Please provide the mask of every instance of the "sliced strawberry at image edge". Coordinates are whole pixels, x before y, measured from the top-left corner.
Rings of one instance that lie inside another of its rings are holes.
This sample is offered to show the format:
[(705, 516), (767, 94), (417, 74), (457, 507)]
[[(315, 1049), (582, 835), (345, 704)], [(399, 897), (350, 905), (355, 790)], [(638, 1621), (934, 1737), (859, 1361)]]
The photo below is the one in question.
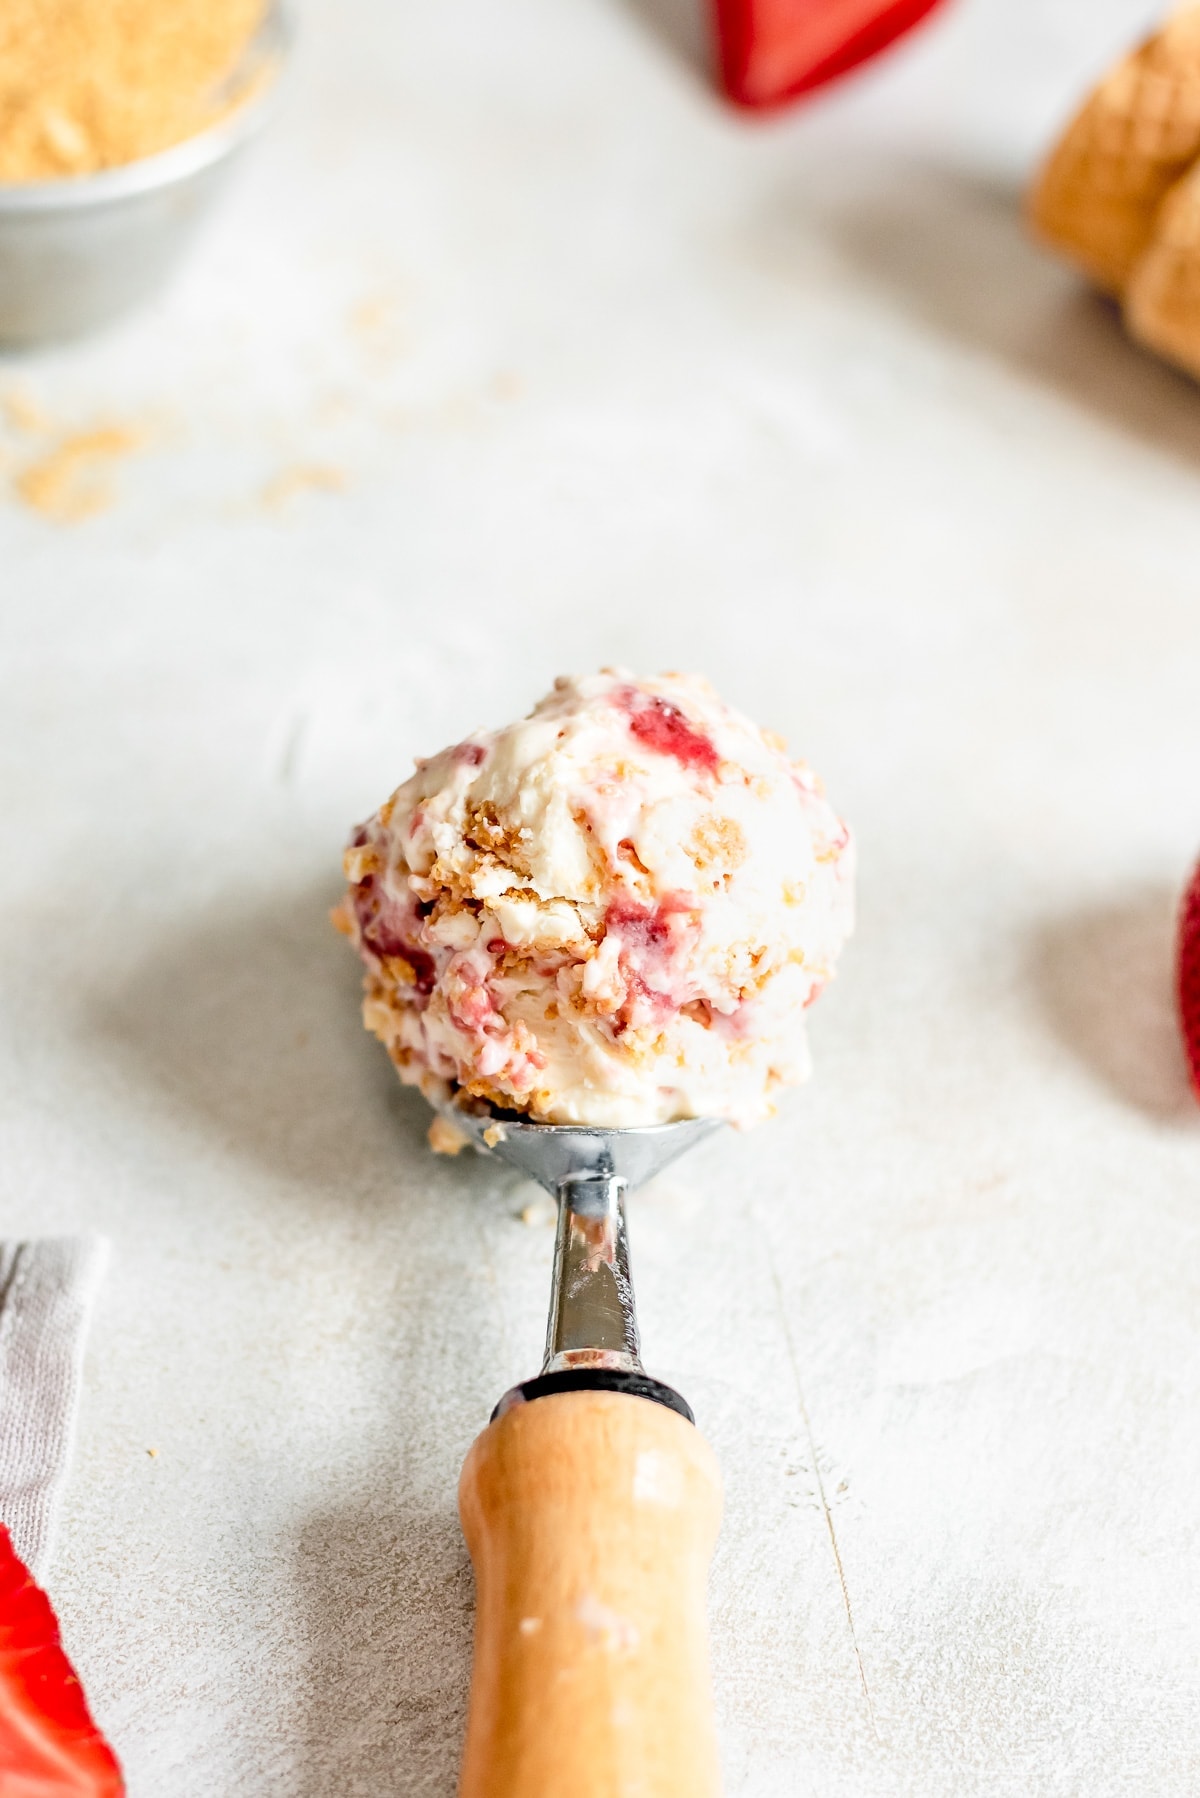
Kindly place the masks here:
[(36, 1584), (13, 1549), (8, 1530), (0, 1524), (0, 1793), (10, 1798), (122, 1798), (125, 1788), (117, 1759), (92, 1720), (80, 1682), (63, 1649), (58, 1624), (48, 1597)]
[(838, 78), (878, 54), (931, 13), (943, 0), (715, 0), (718, 46), (723, 84), (730, 98), (747, 109), (776, 106)]
[(1200, 864), (1198, 864), (1180, 907), (1178, 930), (1177, 995), (1181, 1027), (1193, 1090), (1200, 1100)]

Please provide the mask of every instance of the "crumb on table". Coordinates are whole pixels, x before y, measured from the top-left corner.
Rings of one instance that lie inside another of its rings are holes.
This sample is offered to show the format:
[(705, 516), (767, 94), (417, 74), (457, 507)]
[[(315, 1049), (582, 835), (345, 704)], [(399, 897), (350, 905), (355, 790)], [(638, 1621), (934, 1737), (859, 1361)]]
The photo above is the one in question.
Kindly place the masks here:
[(343, 492), (347, 484), (344, 472), (332, 465), (313, 464), (293, 466), (282, 471), (266, 484), (261, 492), (262, 503), (269, 508), (279, 509), (304, 491)]
[(14, 478), (14, 490), (24, 503), (47, 518), (62, 523), (75, 523), (109, 507), (115, 492), (106, 474), (115, 460), (136, 450), (142, 442), (145, 434), (127, 426), (106, 425), (66, 435), (46, 453), (24, 467)]
[(445, 1155), (456, 1156), (468, 1145), (468, 1138), (448, 1120), (439, 1115), (434, 1117), (428, 1129), (428, 1142), (431, 1149), (436, 1153)]

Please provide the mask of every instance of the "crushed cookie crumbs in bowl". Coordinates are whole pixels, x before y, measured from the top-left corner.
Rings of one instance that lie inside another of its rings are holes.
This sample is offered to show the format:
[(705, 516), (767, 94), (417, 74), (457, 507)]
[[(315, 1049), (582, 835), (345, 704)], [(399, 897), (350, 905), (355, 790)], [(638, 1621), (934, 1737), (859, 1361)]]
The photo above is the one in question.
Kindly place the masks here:
[(289, 8), (256, 0), (72, 0), (48, 10), (36, 0), (17, 0), (0, 15), (0, 346), (29, 346), (85, 332), (118, 316), (157, 288), (174, 265), (242, 147), (258, 132), (271, 110), (292, 36)]

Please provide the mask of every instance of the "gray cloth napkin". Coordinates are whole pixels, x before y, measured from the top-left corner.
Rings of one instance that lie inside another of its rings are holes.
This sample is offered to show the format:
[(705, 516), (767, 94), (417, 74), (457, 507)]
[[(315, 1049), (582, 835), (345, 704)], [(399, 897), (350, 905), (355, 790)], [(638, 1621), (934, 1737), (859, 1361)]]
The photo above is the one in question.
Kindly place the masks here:
[(9, 1529), (16, 1552), (39, 1580), (48, 1564), (56, 1515), (72, 1448), (85, 1341), (91, 1310), (108, 1258), (108, 1242), (99, 1238), (49, 1238), (36, 1241), (0, 1241), (0, 1519)]

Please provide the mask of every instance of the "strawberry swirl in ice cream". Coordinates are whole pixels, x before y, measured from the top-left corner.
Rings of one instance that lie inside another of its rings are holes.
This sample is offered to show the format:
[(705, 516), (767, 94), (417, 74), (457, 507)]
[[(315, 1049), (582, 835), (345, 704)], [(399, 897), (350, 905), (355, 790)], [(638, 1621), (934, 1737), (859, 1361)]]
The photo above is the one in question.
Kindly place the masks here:
[(401, 1076), (437, 1103), (459, 1092), (544, 1122), (632, 1126), (710, 1115), (748, 1126), (770, 1114), (776, 1089), (803, 1080), (809, 1071), (804, 1012), (828, 980), (853, 923), (853, 852), (849, 836), (807, 766), (788, 760), (783, 743), (728, 708), (702, 678), (674, 674), (640, 681), (619, 670), (561, 680), (527, 719), (492, 733), (479, 733), (427, 761), (355, 835), (344, 859), (350, 892), (335, 916), (365, 963), (364, 1021), (386, 1046)]

